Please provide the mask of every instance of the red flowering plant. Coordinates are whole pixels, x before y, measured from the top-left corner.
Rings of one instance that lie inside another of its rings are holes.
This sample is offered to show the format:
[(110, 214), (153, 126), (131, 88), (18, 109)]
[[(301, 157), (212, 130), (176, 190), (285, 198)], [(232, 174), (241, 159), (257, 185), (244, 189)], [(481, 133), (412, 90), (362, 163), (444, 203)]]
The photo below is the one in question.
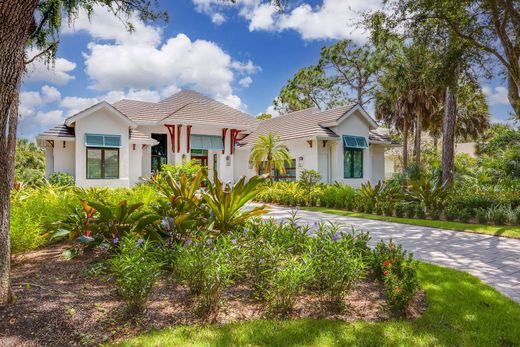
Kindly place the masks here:
[(416, 270), (418, 262), (413, 259), (413, 254), (403, 250), (401, 245), (396, 245), (391, 239), (388, 243), (381, 241), (378, 243), (372, 253), (372, 269), (376, 277), (382, 281), (384, 285), (388, 304), (397, 312), (402, 313), (416, 294), (418, 287), (418, 282)]

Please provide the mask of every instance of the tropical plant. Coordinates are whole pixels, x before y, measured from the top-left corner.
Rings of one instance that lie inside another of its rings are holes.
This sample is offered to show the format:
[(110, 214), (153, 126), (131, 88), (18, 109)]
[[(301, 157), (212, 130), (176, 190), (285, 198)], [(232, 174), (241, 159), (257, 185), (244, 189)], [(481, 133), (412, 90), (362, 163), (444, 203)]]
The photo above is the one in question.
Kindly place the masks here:
[(322, 177), (320, 173), (315, 170), (313, 170), (303, 169), (300, 174), (299, 181), (305, 191), (309, 192), (312, 188), (312, 187), (319, 183)]
[(60, 186), (74, 186), (75, 184), (75, 180), (73, 176), (68, 173), (64, 172), (55, 172), (48, 177), (48, 182), (53, 185)]
[(384, 189), (384, 182), (380, 181), (375, 185), (373, 186), (370, 181), (365, 182), (367, 183), (362, 183), (361, 187), (359, 191), (360, 195), (367, 199), (370, 209), (373, 210), (379, 202)]
[(206, 190), (202, 196), (210, 211), (210, 215), (209, 219), (218, 232), (223, 233), (229, 232), (235, 227), (244, 224), (249, 218), (269, 212), (264, 206), (258, 206), (245, 210), (245, 205), (254, 199), (263, 188), (263, 184), (265, 180), (265, 176), (254, 176), (248, 180), (244, 177), (240, 178), (235, 184), (223, 184), (218, 177), (216, 171), (212, 182), (208, 182), (207, 192)]
[(423, 176), (418, 181), (411, 181), (406, 193), (406, 197), (411, 201), (419, 202), (423, 208), (425, 212), (430, 212), (435, 210), (442, 211), (446, 203), (447, 198), (450, 192), (449, 188), (441, 183), (439, 179), (429, 179)]
[(40, 148), (34, 143), (26, 139), (17, 139), (14, 168), (16, 180), (20, 182), (24, 182), (32, 185), (41, 183), (43, 180), (45, 172), (45, 154), (41, 148)]
[(285, 174), (285, 163), (290, 164), (292, 160), (288, 149), (282, 141), (280, 136), (270, 133), (266, 135), (259, 136), (251, 151), (249, 159), (254, 163), (258, 171), (263, 170), (272, 181), (271, 172), (273, 169)]
[(156, 250), (158, 246), (152, 242), (142, 239), (137, 239), (130, 237), (123, 237), (117, 251), (109, 261), (111, 274), (113, 275), (118, 292), (127, 303), (127, 311), (131, 314), (142, 310), (152, 289), (154, 284), (161, 274), (161, 264)]

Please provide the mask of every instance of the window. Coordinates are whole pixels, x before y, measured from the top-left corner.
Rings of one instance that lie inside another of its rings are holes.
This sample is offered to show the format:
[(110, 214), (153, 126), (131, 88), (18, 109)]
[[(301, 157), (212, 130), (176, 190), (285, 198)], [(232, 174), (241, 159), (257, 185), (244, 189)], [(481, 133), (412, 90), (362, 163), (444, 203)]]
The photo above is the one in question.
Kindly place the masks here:
[(349, 148), (345, 147), (344, 150), (344, 178), (363, 178), (363, 150), (356, 148)]
[(121, 135), (113, 135), (91, 134), (85, 134), (85, 143), (87, 147), (121, 147)]
[[(271, 170), (271, 177), (272, 177), (274, 181), (295, 181), (296, 179), (296, 159), (292, 159), (290, 163), (284, 162), (285, 172), (283, 175), (279, 170), (275, 170), (273, 167)], [(260, 175), (265, 173), (265, 162), (263, 162), (259, 171)]]
[(119, 179), (119, 149), (115, 148), (93, 148), (89, 147), (87, 150), (87, 179)]

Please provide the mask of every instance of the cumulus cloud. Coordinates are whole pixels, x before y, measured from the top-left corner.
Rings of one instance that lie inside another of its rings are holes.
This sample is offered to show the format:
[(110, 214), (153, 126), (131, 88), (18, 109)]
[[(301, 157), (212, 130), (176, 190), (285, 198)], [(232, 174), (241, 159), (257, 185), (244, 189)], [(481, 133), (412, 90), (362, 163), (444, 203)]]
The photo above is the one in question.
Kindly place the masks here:
[[(367, 33), (363, 30), (357, 28), (361, 13), (383, 8), (383, 0), (325, 0), (319, 5), (313, 6), (305, 1), (294, 8), (288, 8), (285, 12), (281, 12), (274, 6), (268, 2), (257, 0), (237, 0), (236, 5), (239, 9), (239, 15), (248, 20), (249, 31), (272, 31), (279, 32), (287, 30), (292, 30), (298, 32), (304, 40), (335, 39), (351, 39), (357, 42), (364, 42), (367, 38)], [(198, 10), (211, 16), (223, 6), (222, 0), (192, 0)]]
[(62, 94), (54, 87), (45, 85), (38, 91), (24, 91), (20, 93), (20, 99), (19, 112), (22, 117), (26, 118), (34, 115), (37, 109), (43, 106), (60, 100)]
[(248, 88), (252, 83), (253, 81), (251, 77), (249, 76), (247, 76), (239, 80), (239, 85), (244, 88)]
[(265, 113), (270, 114), (274, 117), (276, 117), (280, 116), (280, 115), (279, 111), (275, 109), (274, 105), (270, 105), (265, 111)]
[[(143, 23), (136, 18), (129, 18), (135, 27), (135, 32), (129, 34), (124, 25), (109, 12), (97, 9), (90, 22), (80, 16), (73, 30), (85, 31), (95, 39), (109, 40), (103, 42), (93, 41), (88, 44), (88, 51), (84, 53), (85, 71), (91, 82), (90, 88), (101, 91), (124, 91), (133, 90), (134, 97), (155, 101), (164, 96), (165, 90), (177, 91), (181, 88), (191, 88), (208, 95), (235, 107), (241, 107), (241, 100), (233, 91), (232, 85), (237, 75), (252, 74), (260, 69), (251, 61), (241, 62), (235, 60), (214, 42), (203, 40), (191, 40), (187, 35), (182, 34), (163, 40), (162, 30)], [(140, 95), (136, 90), (148, 90), (147, 95)]]
[(215, 13), (211, 15), (211, 19), (213, 24), (219, 25), (223, 24), (226, 20), (225, 16), (223, 14), (219, 13)]
[(42, 111), (38, 111), (35, 117), (35, 120), (39, 123), (43, 125), (54, 125), (58, 124), (63, 123), (64, 119), (65, 119), (64, 112), (61, 110), (51, 110), (53, 111), (48, 111), (46, 112)]
[[(53, 64), (48, 65), (41, 59), (37, 59), (27, 66), (27, 71), (24, 76), (24, 81), (29, 82), (39, 82), (41, 81), (58, 85), (65, 85), (76, 77), (70, 73), (76, 68), (76, 63), (63, 58), (57, 58)], [(29, 52), (27, 56), (31, 57), (33, 53)]]
[(482, 90), (490, 106), (491, 105), (505, 105), (509, 104), (508, 95), (507, 97), (508, 92), (506, 88), (502, 86), (498, 86), (493, 88), (489, 86), (483, 86)]

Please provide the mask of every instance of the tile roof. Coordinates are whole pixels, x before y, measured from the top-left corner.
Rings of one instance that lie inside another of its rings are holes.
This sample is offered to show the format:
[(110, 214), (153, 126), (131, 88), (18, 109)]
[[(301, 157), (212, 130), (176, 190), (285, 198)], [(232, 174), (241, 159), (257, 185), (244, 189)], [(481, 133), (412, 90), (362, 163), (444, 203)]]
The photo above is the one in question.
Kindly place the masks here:
[(258, 122), (256, 119), (243, 112), (191, 90), (183, 90), (157, 103), (122, 99), (112, 105), (136, 123), (146, 123), (150, 122), (157, 123), (162, 121), (179, 122), (206, 122), (224, 124), (234, 124), (246, 126), (255, 126)]
[(53, 137), (66, 138), (75, 138), (75, 133), (74, 128), (70, 127), (65, 126), (67, 125), (61, 124), (63, 125), (54, 126), (56, 127), (47, 130), (38, 136), (46, 137), (45, 136)]
[(261, 121), (258, 125), (257, 129), (250, 135), (239, 142), (242, 144), (254, 143), (258, 137), (270, 133), (278, 134), (282, 139), (286, 140), (309, 137), (332, 137), (337, 139), (338, 135), (328, 128), (319, 124), (334, 121), (338, 119), (353, 108), (356, 104), (353, 104), (322, 111), (317, 108), (311, 108), (289, 113), (284, 115)]
[(376, 130), (371, 130), (369, 134), (369, 140), (371, 141), (382, 142), (390, 144), (397, 144), (399, 143), (393, 140), (386, 134), (380, 129), (374, 129)]
[(139, 142), (154, 143), (157, 141), (142, 132), (135, 129), (130, 129), (129, 134), (129, 140), (132, 142)]

